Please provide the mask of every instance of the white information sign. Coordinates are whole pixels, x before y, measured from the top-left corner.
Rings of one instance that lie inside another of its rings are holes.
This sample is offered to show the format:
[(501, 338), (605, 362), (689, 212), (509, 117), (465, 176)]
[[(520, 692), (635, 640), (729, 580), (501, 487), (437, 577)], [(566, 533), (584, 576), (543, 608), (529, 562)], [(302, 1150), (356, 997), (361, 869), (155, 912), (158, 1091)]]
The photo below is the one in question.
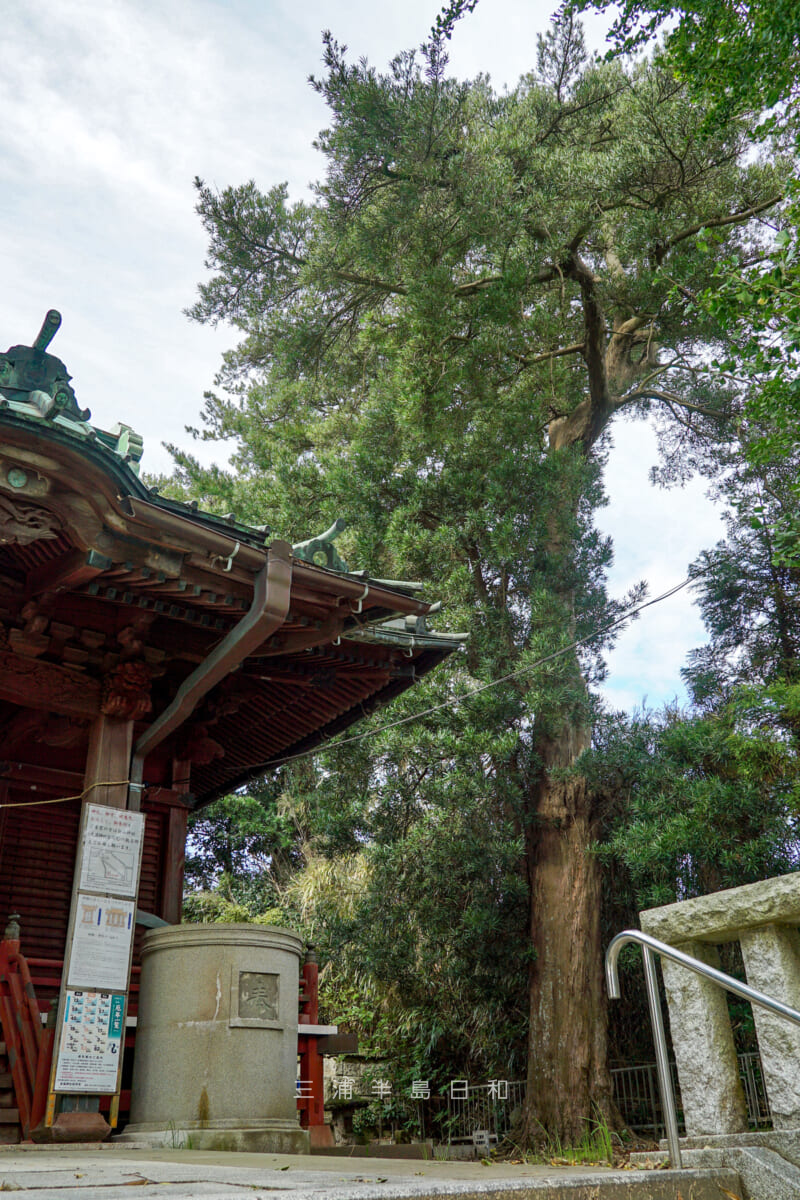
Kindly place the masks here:
[(107, 992), (68, 990), (66, 994), (54, 1085), (54, 1091), (72, 1093), (85, 1092), (94, 1094), (115, 1093), (117, 1088), (118, 1069), (122, 1052), (125, 996)]
[(92, 804), (88, 804), (84, 834), (79, 886), (80, 890), (101, 892), (135, 899), (138, 881), (138, 868), (144, 829), (144, 813)]
[(135, 902), (126, 900), (92, 895), (79, 892), (70, 954), (67, 984), (71, 987), (89, 987), (123, 991), (127, 990), (130, 950), (135, 922)]

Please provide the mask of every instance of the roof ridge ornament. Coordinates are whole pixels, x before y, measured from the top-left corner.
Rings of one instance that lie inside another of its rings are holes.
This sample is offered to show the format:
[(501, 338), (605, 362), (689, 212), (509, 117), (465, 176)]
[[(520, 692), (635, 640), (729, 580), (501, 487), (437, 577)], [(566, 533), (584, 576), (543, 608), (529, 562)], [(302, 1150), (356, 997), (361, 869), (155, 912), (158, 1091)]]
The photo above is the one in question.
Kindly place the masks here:
[(71, 377), (64, 363), (46, 351), (61, 325), (61, 314), (54, 308), (47, 312), (39, 332), (31, 346), (17, 345), (0, 354), (0, 393), (5, 399), (30, 404), (47, 420), (53, 420), (60, 415), (84, 423), (89, 421), (91, 414), (89, 409), (80, 409), (73, 389), (70, 384)]
[(292, 552), (294, 557), (314, 565), (322, 566), (335, 571), (349, 573), (349, 569), (336, 550), (333, 543), (336, 538), (347, 526), (347, 522), (342, 518), (337, 518), (333, 523), (324, 533), (293, 545)]

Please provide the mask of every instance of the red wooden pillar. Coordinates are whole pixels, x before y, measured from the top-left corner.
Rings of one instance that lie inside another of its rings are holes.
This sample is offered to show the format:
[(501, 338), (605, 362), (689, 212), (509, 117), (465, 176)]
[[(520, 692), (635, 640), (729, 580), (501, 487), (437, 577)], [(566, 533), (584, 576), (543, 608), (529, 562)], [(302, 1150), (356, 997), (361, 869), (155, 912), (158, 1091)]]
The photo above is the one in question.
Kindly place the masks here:
[(309, 946), (301, 973), (301, 996), (298, 1035), (298, 1048), (300, 1063), (301, 1096), (298, 1100), (301, 1127), (309, 1130), (311, 1146), (329, 1146), (333, 1144), (332, 1132), (324, 1122), (324, 1089), (323, 1056), (319, 1053), (317, 1034), (303, 1034), (303, 1025), (318, 1026), (318, 964), (313, 948)]

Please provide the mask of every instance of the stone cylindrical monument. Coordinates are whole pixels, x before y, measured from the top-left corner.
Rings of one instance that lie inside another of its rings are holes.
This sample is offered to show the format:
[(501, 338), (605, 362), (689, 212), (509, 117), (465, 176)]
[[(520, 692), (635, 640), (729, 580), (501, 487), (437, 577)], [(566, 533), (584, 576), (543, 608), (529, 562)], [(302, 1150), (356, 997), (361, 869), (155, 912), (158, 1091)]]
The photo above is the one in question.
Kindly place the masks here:
[(202, 1149), (301, 1152), (308, 1150), (308, 1133), (299, 1127), (296, 1100), (297, 1045), (300, 936), (290, 930), (246, 924), (173, 926), (149, 931), (143, 940), (141, 984), (132, 1089), (131, 1121), (121, 1136), (123, 1140), (145, 1140), (151, 1143)]

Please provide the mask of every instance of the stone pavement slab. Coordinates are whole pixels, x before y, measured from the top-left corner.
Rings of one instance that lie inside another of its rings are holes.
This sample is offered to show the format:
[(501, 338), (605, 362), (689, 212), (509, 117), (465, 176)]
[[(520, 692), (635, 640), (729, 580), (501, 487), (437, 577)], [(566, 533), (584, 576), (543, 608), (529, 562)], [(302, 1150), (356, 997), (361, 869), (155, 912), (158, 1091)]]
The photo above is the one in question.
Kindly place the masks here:
[(188, 1150), (136, 1150), (113, 1146), (106, 1149), (9, 1150), (0, 1154), (0, 1190), (24, 1193), (24, 1200), (70, 1200), (69, 1191), (78, 1200), (153, 1200), (157, 1197), (185, 1200), (195, 1197), (224, 1200), (282, 1200), (281, 1192), (290, 1200), (425, 1200), (454, 1195), (464, 1200), (673, 1200), (721, 1200), (720, 1183), (737, 1197), (739, 1184), (735, 1171), (714, 1169), (683, 1171), (627, 1171), (591, 1168), (559, 1168), (537, 1165), (423, 1162), (309, 1156), (203, 1152)]

